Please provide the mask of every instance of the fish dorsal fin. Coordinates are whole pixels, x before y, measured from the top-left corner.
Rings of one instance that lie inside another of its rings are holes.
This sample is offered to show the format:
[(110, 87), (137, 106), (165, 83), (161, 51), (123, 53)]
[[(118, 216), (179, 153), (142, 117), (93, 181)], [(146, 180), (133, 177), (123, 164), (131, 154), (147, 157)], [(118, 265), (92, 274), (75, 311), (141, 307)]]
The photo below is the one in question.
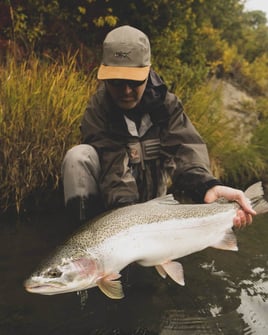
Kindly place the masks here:
[(183, 268), (181, 264), (181, 263), (175, 261), (171, 261), (156, 266), (156, 269), (161, 276), (161, 277), (166, 278), (166, 274), (168, 274), (170, 278), (180, 285), (184, 286), (185, 284), (184, 279)]
[(167, 205), (171, 204), (169, 205), (174, 205), (174, 204), (176, 205), (180, 203), (175, 199), (173, 194), (168, 194), (160, 197), (158, 197), (148, 201), (147, 203), (163, 204)]
[(101, 291), (107, 296), (112, 299), (121, 299), (124, 297), (124, 293), (123, 291), (121, 282), (118, 280), (113, 280), (120, 277), (120, 275), (118, 274), (113, 274), (102, 278), (99, 280), (98, 280), (97, 284)]
[(210, 246), (219, 249), (225, 250), (238, 251), (237, 242), (235, 235), (231, 229), (227, 231), (224, 236), (223, 239), (215, 244), (214, 244)]

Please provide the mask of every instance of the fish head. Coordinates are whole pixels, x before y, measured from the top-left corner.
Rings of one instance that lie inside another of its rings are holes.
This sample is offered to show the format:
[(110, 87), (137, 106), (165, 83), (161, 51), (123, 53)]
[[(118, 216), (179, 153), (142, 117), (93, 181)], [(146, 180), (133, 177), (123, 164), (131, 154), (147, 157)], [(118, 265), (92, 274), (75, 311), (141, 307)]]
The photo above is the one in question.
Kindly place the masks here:
[(100, 269), (98, 262), (95, 258), (88, 255), (74, 259), (72, 258), (63, 258), (60, 263), (46, 266), (41, 268), (32, 274), (24, 283), (25, 288), (28, 292), (46, 295), (51, 295), (84, 290), (96, 286), (96, 283), (99, 277)]

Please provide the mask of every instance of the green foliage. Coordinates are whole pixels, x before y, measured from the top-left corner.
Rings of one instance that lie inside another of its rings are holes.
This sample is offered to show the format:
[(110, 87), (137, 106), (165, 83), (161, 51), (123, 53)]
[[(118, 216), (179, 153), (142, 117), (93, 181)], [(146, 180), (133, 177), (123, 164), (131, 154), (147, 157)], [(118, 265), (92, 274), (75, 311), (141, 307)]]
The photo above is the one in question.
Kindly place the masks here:
[(40, 62), (37, 58), (31, 57), (30, 59), (19, 64), (12, 60), (4, 67), (0, 67), (0, 129), (1, 137), (0, 158), (1, 162), (0, 169), (0, 208), (4, 210), (12, 205), (16, 205), (18, 212), (23, 201), (36, 190), (46, 189), (49, 185), (53, 188), (57, 187), (60, 177), (60, 167), (63, 156), (69, 147), (79, 142), (79, 120), (89, 97), (95, 89), (96, 81), (80, 72), (76, 71), (74, 58), (64, 58), (61, 62), (51, 63)]
[(242, 29), (240, 38), (236, 40), (238, 47), (239, 53), (243, 55), (247, 61), (252, 62), (258, 57), (259, 57), (263, 54), (266, 54), (268, 49), (268, 30), (267, 21), (264, 13), (260, 11), (253, 11), (244, 14), (243, 18), (243, 22), (241, 24)]
[[(107, 0), (76, 0), (72, 1), (56, 0), (48, 2), (44, 0), (27, 0), (22, 3), (7, 1), (6, 14), (7, 19), (1, 30), (3, 38), (10, 39), (23, 46), (29, 53), (33, 50), (39, 53), (48, 53), (54, 55), (71, 49), (76, 50), (80, 47), (93, 49), (97, 57), (93, 57), (93, 62), (99, 61), (98, 55), (95, 51), (101, 43), (106, 32), (116, 25), (130, 24), (143, 30), (151, 38), (155, 65), (162, 71), (165, 67), (167, 81), (171, 83), (176, 82), (178, 69), (183, 65), (201, 68), (210, 67), (212, 72), (220, 65), (224, 73), (238, 74), (240, 80), (244, 80), (245, 74), (244, 66), (267, 53), (268, 47), (268, 28), (265, 16), (261, 11), (244, 12), (243, 3), (239, 0), (188, 0), (184, 1), (172, 0), (145, 0), (129, 1)], [(171, 78), (173, 73), (176, 78)]]
[(256, 94), (262, 95), (266, 95), (268, 91), (268, 51), (267, 53), (255, 58), (255, 59), (248, 67), (248, 71), (247, 75), (250, 81), (255, 84), (255, 92), (252, 89), (252, 93), (258, 93)]
[(87, 46), (92, 46), (98, 33), (99, 28), (113, 27), (117, 24), (118, 20), (109, 6), (109, 1), (83, 0), (68, 1), (60, 0), (47, 1), (45, 0), (26, 0), (17, 2), (7, 1), (4, 15), (6, 18), (2, 27), (0, 22), (1, 33), (3, 39), (11, 39), (24, 49), (27, 54), (33, 51), (40, 53), (48, 51), (54, 55), (62, 52), (66, 52), (71, 47), (76, 50), (79, 45), (83, 44)]
[(44, 3), (46, 2), (42, 0), (35, 1), (29, 0), (23, 4), (19, 4), (13, 8), (11, 2), (9, 2), (10, 7), (9, 7), (11, 18), (12, 25), (6, 29), (10, 36), (11, 35), (14, 40), (25, 47), (29, 51), (33, 50), (40, 40), (47, 34), (48, 30), (48, 24), (50, 23), (45, 20), (49, 17), (51, 21), (59, 15), (59, 6), (58, 1), (52, 1), (48, 4)]

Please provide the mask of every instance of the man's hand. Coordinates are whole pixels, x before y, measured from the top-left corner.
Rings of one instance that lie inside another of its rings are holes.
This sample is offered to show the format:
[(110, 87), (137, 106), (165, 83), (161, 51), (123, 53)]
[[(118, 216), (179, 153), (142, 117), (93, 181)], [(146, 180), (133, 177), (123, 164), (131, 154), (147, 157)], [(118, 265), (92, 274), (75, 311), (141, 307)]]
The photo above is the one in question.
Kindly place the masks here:
[(238, 209), (236, 215), (233, 220), (234, 226), (240, 228), (252, 223), (252, 215), (256, 215), (256, 212), (252, 208), (250, 204), (249, 200), (245, 195), (243, 191), (229, 187), (225, 186), (217, 185), (208, 190), (205, 195), (204, 202), (209, 203), (213, 202), (222, 197), (230, 201), (236, 201), (241, 207), (241, 209)]

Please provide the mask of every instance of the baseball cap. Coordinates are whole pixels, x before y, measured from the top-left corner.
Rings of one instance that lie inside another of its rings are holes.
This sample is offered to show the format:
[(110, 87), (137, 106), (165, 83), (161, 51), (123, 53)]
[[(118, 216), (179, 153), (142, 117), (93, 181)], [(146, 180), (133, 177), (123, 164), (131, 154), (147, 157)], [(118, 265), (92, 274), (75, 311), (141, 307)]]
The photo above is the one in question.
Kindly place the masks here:
[(99, 68), (97, 77), (101, 80), (112, 79), (122, 79), (142, 81), (146, 79), (149, 73), (151, 63), (150, 62), (151, 55), (149, 39), (143, 32), (131, 26), (126, 25), (116, 28), (108, 33), (103, 43), (103, 54), (102, 63)]

